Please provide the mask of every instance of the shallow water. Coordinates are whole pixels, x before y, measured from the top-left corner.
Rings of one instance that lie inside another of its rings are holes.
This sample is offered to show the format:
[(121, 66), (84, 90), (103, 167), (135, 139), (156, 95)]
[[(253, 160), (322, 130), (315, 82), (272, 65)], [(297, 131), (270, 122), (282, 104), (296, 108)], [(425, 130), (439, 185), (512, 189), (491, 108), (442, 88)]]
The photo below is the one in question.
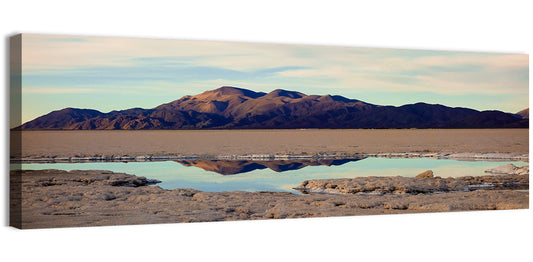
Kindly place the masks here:
[[(366, 158), (362, 159), (337, 160), (336, 162), (320, 161), (309, 162), (309, 160), (293, 161), (214, 161), (210, 160), (177, 162), (173, 161), (149, 162), (100, 162), (78, 163), (52, 163), (22, 164), (22, 169), (31, 169), (35, 170), (46, 169), (79, 170), (109, 170), (115, 172), (120, 172), (157, 179), (162, 181), (158, 186), (166, 189), (185, 188), (191, 188), (203, 191), (212, 191), (216, 192), (225, 191), (283, 191), (298, 193), (298, 191), (292, 189), (305, 180), (316, 179), (347, 178), (371, 176), (402, 176), (411, 177), (430, 169), (434, 172), (435, 176), (448, 177), (486, 175), (485, 170), (510, 163), (521, 167), (529, 163), (518, 161), (495, 162), (491, 161), (463, 161), (440, 159), (417, 158), (412, 159)], [(20, 167), (20, 165), (12, 165), (12, 169)]]

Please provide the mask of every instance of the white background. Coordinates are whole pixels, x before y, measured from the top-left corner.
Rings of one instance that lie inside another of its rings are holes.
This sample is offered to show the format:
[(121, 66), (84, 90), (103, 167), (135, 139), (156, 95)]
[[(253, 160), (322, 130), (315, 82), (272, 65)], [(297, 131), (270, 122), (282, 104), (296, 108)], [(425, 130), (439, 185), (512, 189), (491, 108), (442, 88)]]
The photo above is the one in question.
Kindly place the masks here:
[(1, 191), (3, 216), (0, 231), (0, 256), (3, 261), (96, 261), (108, 261), (114, 259), (140, 261), (156, 261), (162, 259), (198, 261), (214, 260), (249, 261), (316, 261), (392, 260), (407, 261), (531, 261), (531, 242), (533, 218), (532, 210), (468, 212), (433, 214), (376, 216), (339, 218), (156, 225), (34, 230), (22, 231), (7, 227), (8, 149), (7, 115), (8, 53), (6, 45), (9, 36), (15, 33), (40, 33), (206, 40), (311, 44), (424, 49), (531, 53), (533, 48), (531, 8), (527, 1), (373, 1), (363, 4), (352, 1), (194, 1), (194, 3), (174, 1), (32, 1), (8, 0), (1, 3), (2, 62), (4, 85), (2, 135), (3, 144)]

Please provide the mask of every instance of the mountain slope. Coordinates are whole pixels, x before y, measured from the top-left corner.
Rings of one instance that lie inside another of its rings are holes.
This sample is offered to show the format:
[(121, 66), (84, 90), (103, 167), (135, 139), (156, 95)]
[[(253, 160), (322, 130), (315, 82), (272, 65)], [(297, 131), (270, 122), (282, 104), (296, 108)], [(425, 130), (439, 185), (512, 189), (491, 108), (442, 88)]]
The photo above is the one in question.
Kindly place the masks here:
[(301, 128), (495, 128), (528, 127), (528, 120), (520, 116), (499, 111), (481, 111), (465, 108), (457, 108), (421, 103), (405, 105), (399, 107), (375, 105), (356, 100), (334, 95), (308, 95), (298, 92), (277, 89), (269, 93), (259, 92), (238, 88), (225, 86), (214, 90), (207, 91), (195, 96), (186, 96), (174, 101), (149, 109), (134, 108), (126, 110), (104, 113), (94, 110), (68, 108), (50, 113), (22, 125), (19, 129), (72, 129), (76, 130), (105, 129), (126, 129), (130, 130), (147, 129), (250, 129)]
[(44, 128), (49, 129), (61, 129), (80, 123), (87, 121), (90, 119), (104, 115), (104, 114), (96, 110), (84, 109), (69, 108), (65, 108), (65, 109), (54, 111), (22, 125), (22, 129), (40, 129)]
[(525, 119), (529, 119), (529, 108), (528, 108), (526, 109), (525, 109), (516, 113), (518, 115)]

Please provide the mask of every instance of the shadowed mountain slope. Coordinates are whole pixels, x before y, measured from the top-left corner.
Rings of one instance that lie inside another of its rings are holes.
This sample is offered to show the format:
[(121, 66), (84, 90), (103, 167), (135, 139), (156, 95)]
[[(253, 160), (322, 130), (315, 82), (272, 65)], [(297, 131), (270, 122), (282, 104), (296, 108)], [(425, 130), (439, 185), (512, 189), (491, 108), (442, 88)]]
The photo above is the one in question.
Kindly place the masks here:
[(404, 105), (399, 107), (375, 105), (336, 95), (308, 95), (298, 92), (278, 89), (267, 93), (225, 86), (214, 90), (207, 91), (195, 96), (185, 96), (177, 100), (149, 109), (135, 108), (104, 113), (95, 110), (68, 108), (52, 112), (22, 125), (17, 129), (63, 129), (72, 130), (117, 129), (137, 130), (142, 129), (282, 129), (305, 128), (519, 128), (527, 128), (530, 124), (522, 115), (506, 113), (499, 111), (481, 111), (465, 108), (453, 108), (440, 105), (421, 103)]

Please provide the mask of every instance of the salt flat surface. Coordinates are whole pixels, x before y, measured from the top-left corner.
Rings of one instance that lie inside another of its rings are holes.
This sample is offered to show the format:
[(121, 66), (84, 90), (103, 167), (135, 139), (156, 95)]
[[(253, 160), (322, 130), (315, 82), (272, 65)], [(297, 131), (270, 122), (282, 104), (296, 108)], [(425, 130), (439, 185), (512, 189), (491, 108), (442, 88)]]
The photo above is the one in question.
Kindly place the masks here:
[(529, 146), (528, 129), (374, 129), (325, 130), (312, 129), (308, 130), (163, 130), (129, 131), (115, 130), (105, 131), (11, 131), (11, 156), (16, 158), (122, 156), (135, 157), (149, 155), (157, 156), (210, 155), (287, 155), (381, 153), (403, 153), (408, 152), (431, 153), (501, 153), (528, 154)]

